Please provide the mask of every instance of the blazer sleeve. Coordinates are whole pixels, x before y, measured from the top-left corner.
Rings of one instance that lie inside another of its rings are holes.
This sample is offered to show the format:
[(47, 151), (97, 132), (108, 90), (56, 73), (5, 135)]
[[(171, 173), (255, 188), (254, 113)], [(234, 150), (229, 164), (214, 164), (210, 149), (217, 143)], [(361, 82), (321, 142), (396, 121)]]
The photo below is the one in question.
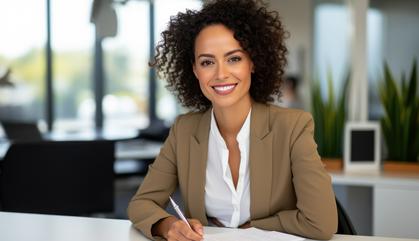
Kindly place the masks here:
[(131, 200), (128, 206), (128, 216), (134, 226), (142, 232), (146, 236), (151, 239), (160, 239), (157, 237), (153, 237), (151, 231), (153, 224), (164, 218), (171, 216), (171, 214), (167, 213), (163, 207), (166, 207), (168, 200), (168, 196), (174, 192), (176, 188), (178, 180), (177, 175), (176, 152), (176, 129), (179, 118), (178, 118), (170, 130), (169, 135), (153, 164), (149, 166), (148, 172), (137, 192)]
[(292, 176), (292, 180), (296, 195), (297, 201), (295, 210), (287, 210), (281, 211), (272, 216), (256, 220), (251, 220), (251, 225), (260, 228), (270, 230), (275, 230), (304, 236), (313, 239), (330, 239), (337, 230), (337, 211), (334, 193), (332, 187), (331, 178), (324, 168), (317, 151), (317, 145), (314, 140), (314, 123), (310, 114), (303, 112), (299, 117), (293, 129), (291, 136), (291, 145), (290, 152)]

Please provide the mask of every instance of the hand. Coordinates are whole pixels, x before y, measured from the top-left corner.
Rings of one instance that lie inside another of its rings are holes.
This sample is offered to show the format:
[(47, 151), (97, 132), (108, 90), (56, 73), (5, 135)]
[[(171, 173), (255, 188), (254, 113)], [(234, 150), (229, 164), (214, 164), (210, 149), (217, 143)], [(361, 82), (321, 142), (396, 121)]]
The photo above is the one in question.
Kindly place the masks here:
[(250, 221), (247, 221), (247, 222), (239, 226), (239, 228), (244, 229), (251, 228), (251, 226)]
[(203, 240), (203, 227), (201, 223), (197, 220), (195, 219), (188, 219), (188, 221), (192, 229), (193, 230), (190, 229), (186, 223), (182, 220), (177, 219), (175, 220), (171, 218), (171, 219), (167, 221), (171, 222), (168, 231), (162, 236), (169, 241), (175, 240), (178, 241), (184, 241), (182, 240), (189, 241), (189, 240), (198, 241)]

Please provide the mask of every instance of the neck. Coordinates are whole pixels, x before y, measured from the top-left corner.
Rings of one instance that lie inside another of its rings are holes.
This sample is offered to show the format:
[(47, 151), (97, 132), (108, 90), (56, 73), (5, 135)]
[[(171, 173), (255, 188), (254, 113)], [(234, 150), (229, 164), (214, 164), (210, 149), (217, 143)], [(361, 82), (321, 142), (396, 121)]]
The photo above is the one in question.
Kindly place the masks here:
[(224, 139), (228, 138), (235, 138), (243, 125), (249, 112), (251, 108), (252, 101), (250, 97), (244, 99), (236, 104), (237, 105), (227, 107), (223, 107), (213, 106), (214, 113), (216, 120), (218, 128), (220, 132)]

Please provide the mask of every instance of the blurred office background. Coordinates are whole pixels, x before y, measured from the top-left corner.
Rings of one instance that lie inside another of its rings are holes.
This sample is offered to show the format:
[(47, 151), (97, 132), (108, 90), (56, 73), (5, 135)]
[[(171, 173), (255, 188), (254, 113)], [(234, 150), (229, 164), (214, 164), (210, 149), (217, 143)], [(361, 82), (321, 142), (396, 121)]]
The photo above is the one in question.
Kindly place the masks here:
[[(158, 80), (148, 66), (150, 47), (157, 43), (160, 33), (165, 27), (170, 16), (185, 9), (199, 9), (203, 3), (198, 0), (159, 0), (149, 1), (143, 0), (97, 1), (98, 5), (110, 5), (99, 7), (96, 11), (104, 11), (106, 16), (101, 18), (93, 15), (93, 1), (31, 1), (19, 0), (0, 2), (0, 28), (1, 32), (0, 57), (0, 77), (10, 70), (10, 85), (0, 85), (0, 120), (37, 121), (44, 130), (70, 132), (99, 128), (117, 130), (137, 130), (145, 128), (157, 118), (170, 123), (182, 110), (177, 104), (175, 99), (164, 87), (164, 80)], [(326, 88), (326, 74), (331, 72), (336, 90), (340, 88), (348, 70), (357, 71), (351, 58), (357, 53), (352, 47), (357, 45), (351, 40), (364, 39), (367, 72), (364, 80), (368, 89), (366, 113), (368, 119), (377, 120), (383, 113), (377, 92), (377, 85), (383, 76), (383, 64), (386, 60), (396, 77), (409, 71), (413, 60), (419, 56), (418, 2), (413, 0), (390, 1), (384, 0), (362, 0), (363, 4), (353, 4), (349, 1), (339, 0), (278, 0), (269, 2), (270, 8), (278, 11), (290, 35), (287, 44), (289, 51), (289, 63), (286, 74), (298, 78), (298, 91), (302, 99), (304, 109), (310, 110), (310, 83), (315, 79), (321, 80), (321, 86)], [(352, 12), (366, 15), (365, 26), (359, 25)], [(97, 36), (94, 21), (109, 21), (101, 26), (103, 36)], [(115, 11), (115, 19), (103, 8)], [(354, 38), (355, 33), (365, 35)], [(113, 21), (116, 29), (112, 34)]]
[[(201, 0), (82, 0), (67, 1), (59, 0), (16, 0), (0, 2), (0, 77), (4, 77), (0, 83), (0, 121), (35, 122), (43, 133), (73, 134), (98, 131), (129, 136), (135, 138), (140, 131), (155, 125), (170, 126), (177, 115), (186, 111), (177, 104), (175, 97), (164, 88), (166, 82), (157, 78), (153, 70), (148, 67), (148, 62), (160, 35), (171, 15), (186, 9), (201, 9)], [(387, 62), (397, 80), (404, 73), (409, 76), (414, 58), (419, 58), (419, 0), (269, 0), (270, 9), (278, 11), (290, 37), (286, 42), (289, 49), (289, 55), (286, 76), (296, 80), (296, 96), (294, 100), (299, 102), (298, 107), (311, 112), (312, 101), (311, 97), (313, 80), (318, 80), (323, 91), (323, 98), (327, 100), (328, 84), (327, 80), (330, 75), (336, 94), (342, 89), (346, 77), (350, 71), (352, 84), (348, 92), (348, 120), (357, 121), (378, 120), (385, 114), (379, 97), (378, 86), (383, 80), (383, 62)], [(133, 175), (116, 184), (117, 214), (113, 216), (124, 218), (125, 205), (140, 183), (143, 175)], [(371, 218), (354, 217), (359, 234), (374, 235)], [(370, 202), (372, 198), (371, 190), (361, 190), (365, 199)], [(281, 100), (276, 104), (289, 105), (289, 100)], [(5, 138), (5, 133), (0, 129), (0, 137)], [(372, 216), (371, 205), (367, 206)], [(336, 193), (342, 192), (337, 186)]]

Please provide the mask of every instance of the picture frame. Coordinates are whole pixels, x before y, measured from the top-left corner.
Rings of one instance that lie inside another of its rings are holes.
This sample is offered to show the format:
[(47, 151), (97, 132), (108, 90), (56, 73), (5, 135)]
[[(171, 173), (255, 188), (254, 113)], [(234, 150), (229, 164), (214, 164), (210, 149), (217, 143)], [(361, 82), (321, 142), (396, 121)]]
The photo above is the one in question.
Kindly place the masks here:
[(380, 171), (381, 151), (380, 138), (381, 134), (379, 122), (347, 122), (345, 126), (344, 143), (344, 172), (353, 171), (363, 171), (378, 172)]

